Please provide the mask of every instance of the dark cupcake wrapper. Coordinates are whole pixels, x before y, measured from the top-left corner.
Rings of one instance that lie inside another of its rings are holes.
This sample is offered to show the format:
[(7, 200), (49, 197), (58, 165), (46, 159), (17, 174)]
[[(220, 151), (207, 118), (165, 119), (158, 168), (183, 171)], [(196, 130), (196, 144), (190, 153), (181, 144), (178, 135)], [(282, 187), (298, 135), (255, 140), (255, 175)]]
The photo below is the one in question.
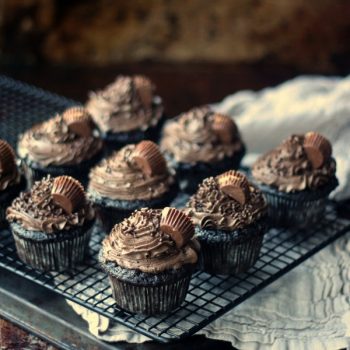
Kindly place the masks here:
[(114, 225), (120, 222), (124, 219), (131, 215), (133, 211), (144, 207), (160, 209), (170, 204), (175, 197), (176, 197), (178, 188), (177, 184), (174, 184), (162, 197), (149, 200), (135, 200), (131, 201), (123, 200), (114, 200), (103, 197), (98, 196), (95, 192), (89, 191), (89, 197), (91, 201), (94, 205), (97, 213), (97, 217), (101, 224), (104, 231), (106, 232), (110, 232)]
[(333, 178), (326, 186), (314, 191), (306, 190), (294, 193), (286, 193), (278, 190), (270, 186), (258, 184), (259, 187), (263, 192), (268, 204), (268, 213), (270, 225), (277, 227), (289, 227), (304, 228), (318, 222), (323, 216), (328, 199), (329, 194), (337, 187), (338, 183), (337, 179)]
[(25, 230), (20, 224), (14, 223), (10, 224), (14, 239), (18, 256), (25, 263), (36, 269), (44, 271), (61, 271), (73, 269), (79, 262), (82, 262), (88, 253), (93, 221), (81, 227), (72, 229), (71, 230), (48, 234), (48, 233)]
[(205, 178), (218, 175), (226, 171), (239, 168), (241, 161), (245, 154), (245, 149), (244, 144), (241, 149), (232, 156), (230, 157), (226, 157), (220, 161), (212, 163), (199, 162), (195, 164), (191, 164), (187, 163), (177, 162), (172, 155), (166, 152), (165, 153), (166, 158), (170, 166), (175, 169), (180, 187), (181, 190), (187, 193), (192, 194), (197, 190), (198, 186)]
[(25, 190), (26, 184), (25, 178), (23, 177), (22, 176), (20, 182), (16, 185), (12, 186), (5, 190), (0, 194), (0, 228), (4, 228), (8, 226), (8, 223), (6, 219), (6, 211), (9, 206), (10, 206), (13, 199), (18, 196), (18, 195), (21, 191)]
[(140, 286), (131, 284), (123, 281), (113, 276), (109, 276), (109, 280), (112, 288), (112, 294), (118, 305), (122, 308), (131, 312), (147, 315), (155, 315), (168, 313), (182, 304), (186, 296), (188, 289), (191, 276), (185, 277), (173, 282), (165, 284), (150, 286)]
[(219, 274), (228, 275), (241, 273), (246, 271), (255, 264), (259, 256), (263, 241), (264, 235), (267, 229), (267, 219), (263, 218), (257, 222), (250, 225), (245, 228), (239, 229), (232, 231), (227, 231), (210, 229), (203, 229), (197, 226), (196, 229), (196, 234), (201, 245), (200, 258), (200, 268), (206, 272), (213, 274)]
[(54, 177), (58, 176), (67, 175), (71, 176), (77, 179), (85, 186), (87, 186), (88, 180), (88, 175), (90, 168), (94, 166), (101, 158), (102, 154), (102, 151), (90, 159), (85, 161), (80, 164), (68, 166), (52, 166), (44, 167), (39, 164), (28, 159), (22, 159), (22, 166), (24, 170), (25, 175), (27, 179), (27, 185), (29, 190), (31, 188), (35, 181), (38, 181), (50, 174)]
[(128, 311), (146, 315), (154, 315), (165, 314), (180, 306), (184, 300), (186, 296), (191, 278), (195, 265), (186, 265), (178, 270), (165, 271), (159, 274), (146, 273), (139, 271), (126, 269), (111, 263), (105, 263), (100, 260), (101, 266), (108, 274), (113, 296), (118, 306)]

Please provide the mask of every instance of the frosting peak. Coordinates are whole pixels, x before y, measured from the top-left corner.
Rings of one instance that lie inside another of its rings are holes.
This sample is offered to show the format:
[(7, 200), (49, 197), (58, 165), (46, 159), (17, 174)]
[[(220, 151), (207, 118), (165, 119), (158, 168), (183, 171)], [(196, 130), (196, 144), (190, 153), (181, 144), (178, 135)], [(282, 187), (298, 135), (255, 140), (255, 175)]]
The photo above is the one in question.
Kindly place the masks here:
[[(122, 200), (148, 200), (160, 197), (169, 190), (175, 181), (166, 165), (165, 161), (154, 142), (152, 148), (157, 148), (157, 157), (147, 158), (144, 151), (140, 156), (140, 151), (137, 146), (147, 141), (143, 141), (137, 145), (128, 145), (113, 154), (108, 158), (103, 160), (91, 170), (89, 176), (90, 180), (89, 185), (89, 191), (101, 197)], [(145, 171), (145, 165), (139, 159), (141, 156), (146, 158), (145, 162), (152, 162), (151, 168), (155, 167), (157, 171), (149, 172)]]
[(52, 195), (52, 191), (54, 184), (54, 179), (49, 176), (35, 183), (29, 192), (21, 192), (20, 196), (15, 199), (7, 210), (7, 219), (11, 222), (16, 222), (20, 224), (27, 230), (40, 231), (51, 233), (70, 229), (79, 226), (83, 226), (86, 222), (94, 219), (94, 212), (90, 203), (85, 201), (79, 209), (69, 214), (64, 211), (61, 206), (56, 204)]
[(243, 204), (223, 191), (220, 182), (220, 177), (225, 174), (214, 177), (210, 177), (204, 180), (194, 195), (192, 195), (185, 208), (184, 212), (190, 216), (195, 224), (205, 229), (218, 229), (231, 231), (237, 229), (245, 227), (251, 224), (266, 215), (267, 209), (267, 205), (261, 191), (249, 182), (248, 186), (249, 196)]
[(227, 116), (217, 114), (207, 106), (194, 108), (187, 112), (182, 114), (176, 118), (167, 122), (163, 131), (163, 137), (161, 141), (161, 148), (172, 155), (176, 161), (185, 163), (208, 162), (216, 162), (226, 157), (230, 157), (235, 153), (240, 151), (243, 146), (238, 130), (232, 119)]
[(38, 163), (43, 166), (48, 166), (75, 165), (91, 158), (99, 152), (102, 147), (102, 141), (96, 138), (91, 134), (86, 133), (80, 134), (74, 131), (75, 129), (70, 127), (70, 119), (63, 115), (57, 115), (55, 117), (36, 125), (21, 136), (18, 146), (18, 153), (23, 158), (28, 158), (33, 161)]
[(137, 129), (145, 130), (149, 127), (157, 124), (162, 115), (163, 111), (161, 100), (155, 93), (155, 88), (153, 84), (147, 77), (137, 75), (135, 76), (118, 76), (114, 82), (110, 84), (103, 90), (95, 92), (91, 92), (86, 107), (91, 114), (95, 122), (102, 132), (126, 132)]
[(162, 215), (160, 210), (143, 208), (135, 212), (127, 219), (116, 225), (112, 230), (109, 236), (104, 239), (103, 244), (103, 257), (106, 262), (114, 262), (125, 268), (139, 270), (148, 273), (157, 273), (171, 269), (177, 269), (186, 264), (193, 264), (197, 262), (197, 251), (193, 248), (197, 243), (195, 238), (180, 248), (177, 247), (174, 241), (169, 234), (163, 232), (160, 228), (161, 219)]
[(327, 184), (331, 179), (335, 177), (336, 167), (335, 161), (331, 156), (331, 148), (330, 143), (325, 149), (322, 145), (319, 149), (317, 138), (315, 142), (309, 140), (310, 132), (305, 135), (293, 135), (282, 142), (282, 144), (259, 158), (254, 164), (252, 168), (252, 176), (260, 183), (275, 187), (280, 191), (291, 192), (306, 190), (315, 190)]

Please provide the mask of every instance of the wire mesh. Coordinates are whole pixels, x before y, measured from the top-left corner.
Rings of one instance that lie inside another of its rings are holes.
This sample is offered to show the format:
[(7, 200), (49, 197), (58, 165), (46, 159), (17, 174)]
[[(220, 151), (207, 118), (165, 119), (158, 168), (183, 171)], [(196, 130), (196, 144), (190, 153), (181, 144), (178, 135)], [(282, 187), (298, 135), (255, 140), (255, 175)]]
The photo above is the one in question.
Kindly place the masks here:
[[(58, 293), (66, 298), (158, 341), (165, 342), (190, 336), (274, 281), (315, 253), (350, 230), (350, 221), (339, 217), (332, 203), (329, 203), (323, 219), (315, 226), (306, 230), (297, 230), (271, 229), (265, 236), (260, 256), (256, 263), (248, 272), (233, 276), (211, 275), (198, 270), (193, 276), (186, 299), (181, 306), (169, 314), (157, 317), (152, 317), (133, 314), (118, 308), (115, 304), (105, 273), (100, 270), (98, 263), (97, 256), (104, 234), (99, 227), (95, 226), (90, 245), (90, 255), (84, 263), (68, 273), (56, 272), (42, 272), (35, 270), (21, 262), (17, 256), (13, 239), (8, 229), (0, 230), (0, 266)], [(16, 81), (0, 76), (0, 137), (15, 145), (18, 134), (40, 120), (44, 120), (75, 102)], [(172, 205), (180, 206), (185, 202), (186, 196), (179, 194)]]

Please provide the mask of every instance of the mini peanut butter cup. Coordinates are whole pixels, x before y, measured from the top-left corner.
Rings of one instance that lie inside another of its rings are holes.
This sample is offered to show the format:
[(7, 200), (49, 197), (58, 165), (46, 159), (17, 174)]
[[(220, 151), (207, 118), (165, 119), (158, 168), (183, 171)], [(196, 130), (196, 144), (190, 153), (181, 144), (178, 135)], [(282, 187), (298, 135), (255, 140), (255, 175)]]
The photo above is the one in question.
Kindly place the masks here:
[(311, 163), (314, 169), (320, 168), (331, 156), (332, 152), (332, 147), (329, 141), (325, 137), (320, 134), (316, 132), (309, 132), (305, 134), (304, 139), (303, 146), (308, 159)]
[(171, 236), (171, 237), (175, 242), (177, 247), (180, 248), (184, 246), (194, 235), (194, 226), (190, 218), (186, 214), (175, 208), (167, 207), (162, 210), (160, 226), (161, 231)]
[(54, 203), (61, 207), (66, 213), (70, 214), (80, 208), (85, 202), (85, 193), (83, 187), (79, 181), (69, 176), (60, 176), (55, 178), (51, 192), (51, 196)]
[(220, 141), (224, 143), (224, 144), (228, 144), (232, 142), (236, 136), (238, 131), (237, 127), (233, 120), (228, 116), (221, 114), (216, 114), (213, 116), (212, 129), (215, 134), (216, 134)]
[(239, 172), (234, 170), (229, 171), (224, 173), (218, 176), (217, 180), (220, 190), (230, 197), (235, 200), (243, 206), (249, 199), (250, 195), (249, 184), (246, 176)]
[(133, 159), (135, 162), (146, 176), (151, 176), (165, 173), (167, 168), (165, 159), (160, 151), (158, 147), (154, 142), (146, 140), (147, 141), (142, 141), (136, 145), (133, 154)]
[(16, 158), (15, 153), (13, 149), (6, 141), (2, 140), (0, 140), (0, 169), (3, 174), (7, 174), (13, 172), (16, 167)]
[(133, 77), (134, 86), (141, 101), (144, 106), (149, 107), (152, 105), (153, 97), (153, 86), (151, 82), (147, 77), (139, 75)]
[(62, 116), (70, 131), (80, 136), (87, 137), (92, 134), (91, 122), (91, 118), (89, 114), (85, 108), (78, 106), (69, 108), (64, 112)]

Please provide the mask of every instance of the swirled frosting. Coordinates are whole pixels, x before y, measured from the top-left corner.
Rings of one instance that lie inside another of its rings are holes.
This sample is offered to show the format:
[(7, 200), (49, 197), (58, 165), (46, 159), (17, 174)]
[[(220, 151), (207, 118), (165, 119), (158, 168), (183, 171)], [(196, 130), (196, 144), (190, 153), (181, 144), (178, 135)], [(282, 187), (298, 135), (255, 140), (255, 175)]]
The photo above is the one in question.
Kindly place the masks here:
[(177, 269), (187, 264), (195, 264), (198, 258), (196, 250), (198, 246), (198, 242), (194, 238), (186, 245), (181, 248), (177, 248), (175, 243), (170, 236), (164, 233), (160, 229), (161, 211), (159, 210), (144, 208), (134, 212), (131, 216), (115, 226), (109, 235), (103, 240), (103, 260), (107, 262), (114, 262), (125, 268), (138, 270), (148, 273), (157, 273), (171, 269)]
[(102, 148), (102, 141), (92, 135), (88, 136), (84, 136), (78, 135), (71, 131), (68, 127), (62, 116), (58, 115), (57, 116), (35, 126), (22, 135), (19, 141), (18, 148), (18, 153), (21, 158), (27, 158), (44, 166), (76, 165), (90, 159), (98, 153)]
[(267, 214), (267, 205), (261, 191), (253, 185), (249, 183), (249, 198), (244, 205), (231, 198), (219, 188), (218, 177), (209, 177), (202, 182), (197, 191), (189, 200), (184, 211), (192, 219), (193, 223), (205, 229), (218, 229), (231, 231), (237, 229), (245, 227), (255, 222)]
[(145, 176), (138, 164), (133, 159), (135, 145), (127, 145), (108, 158), (103, 160), (91, 170), (89, 176), (90, 180), (89, 185), (89, 192), (96, 194), (101, 197), (122, 200), (148, 200), (160, 197), (165, 193), (169, 191), (169, 189), (175, 182), (174, 177), (167, 168), (164, 173)]
[(146, 105), (142, 99), (135, 85), (134, 81), (137, 76), (130, 77), (128, 76), (118, 76), (114, 82), (109, 85), (103, 90), (95, 92), (90, 92), (88, 101), (86, 107), (89, 112), (92, 116), (94, 121), (102, 132), (110, 132), (115, 133), (122, 132), (126, 132), (134, 130), (146, 130), (151, 126), (155, 126), (160, 119), (163, 113), (163, 107), (159, 96), (154, 95), (154, 86), (149, 79), (142, 77), (148, 84), (150, 90), (149, 93), (153, 96), (153, 100), (150, 105)]
[(221, 142), (217, 134), (213, 132), (214, 113), (209, 107), (205, 106), (192, 109), (176, 118), (167, 122), (163, 130), (163, 136), (161, 142), (161, 147), (163, 151), (171, 154), (177, 162), (189, 163), (204, 162), (209, 163), (219, 161), (226, 157), (230, 157), (241, 150), (243, 146), (238, 130), (231, 143), (225, 143)]
[(304, 135), (292, 135), (276, 148), (267, 153), (258, 159), (254, 164), (252, 168), (252, 175), (257, 182), (274, 187), (281, 191), (289, 193), (308, 189), (313, 190), (317, 189), (327, 184), (331, 179), (335, 177), (336, 169), (336, 161), (332, 158), (328, 159), (319, 169), (314, 169), (311, 163), (308, 159), (303, 147)]
[(86, 202), (78, 211), (68, 214), (52, 200), (51, 193), (53, 185), (54, 179), (49, 176), (40, 181), (36, 182), (29, 192), (23, 192), (15, 199), (7, 210), (7, 220), (11, 222), (15, 222), (19, 224), (27, 230), (40, 231), (48, 233), (52, 233), (60, 231), (69, 230), (75, 227), (79, 227), (94, 219), (94, 212), (90, 203)]

